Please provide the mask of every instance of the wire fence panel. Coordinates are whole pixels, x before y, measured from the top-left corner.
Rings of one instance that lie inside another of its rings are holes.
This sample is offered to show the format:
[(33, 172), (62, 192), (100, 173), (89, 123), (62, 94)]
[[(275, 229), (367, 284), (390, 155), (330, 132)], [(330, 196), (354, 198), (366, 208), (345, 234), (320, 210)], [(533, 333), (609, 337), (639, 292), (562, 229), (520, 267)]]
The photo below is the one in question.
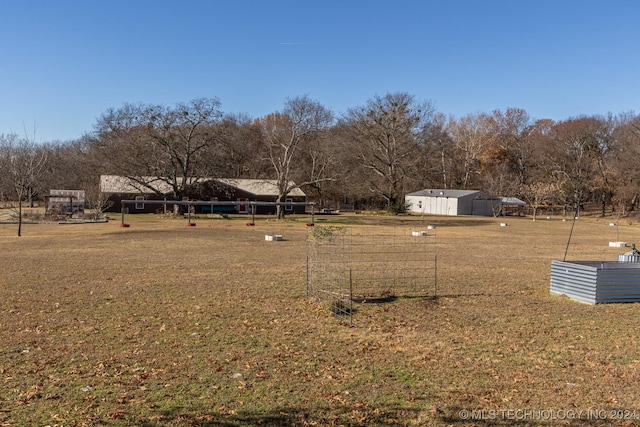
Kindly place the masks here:
[(425, 230), (398, 227), (372, 230), (366, 227), (325, 227), (317, 226), (309, 232), (307, 243), (307, 296), (328, 306), (335, 314), (352, 316), (354, 302), (374, 302), (387, 300), (399, 297), (437, 296), (437, 262), (435, 229)]
[(338, 316), (345, 316), (351, 319), (352, 313), (352, 296), (351, 279), (348, 269), (343, 268), (348, 262), (345, 250), (345, 235), (346, 229), (337, 227), (322, 227), (314, 226), (309, 233), (307, 240), (307, 297), (323, 305), (332, 313)]

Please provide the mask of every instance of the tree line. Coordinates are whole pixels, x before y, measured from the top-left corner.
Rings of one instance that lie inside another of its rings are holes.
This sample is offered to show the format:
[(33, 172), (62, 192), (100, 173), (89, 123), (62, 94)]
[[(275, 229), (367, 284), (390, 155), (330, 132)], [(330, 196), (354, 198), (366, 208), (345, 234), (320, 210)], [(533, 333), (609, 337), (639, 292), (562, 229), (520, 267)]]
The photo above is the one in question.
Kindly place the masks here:
[(640, 192), (640, 117), (633, 112), (598, 116), (581, 116), (559, 121), (531, 118), (524, 109), (512, 108), (484, 113), (473, 113), (457, 118), (437, 112), (432, 101), (418, 99), (407, 93), (399, 92), (373, 97), (364, 104), (349, 109), (339, 116), (307, 95), (287, 99), (280, 111), (256, 118), (241, 114), (224, 114), (218, 98), (201, 98), (174, 105), (130, 104), (108, 109), (97, 118), (92, 130), (75, 141), (36, 143), (32, 138), (9, 134), (0, 134), (0, 202), (5, 204), (40, 201), (53, 189), (84, 189), (88, 194), (97, 194), (100, 174), (127, 176), (157, 191), (144, 177), (154, 177), (169, 185), (176, 199), (181, 199), (187, 191), (187, 184), (202, 177), (273, 179), (277, 181), (281, 200), (297, 186), (321, 206), (335, 208), (348, 203), (358, 209), (376, 208), (396, 212), (404, 211), (404, 194), (426, 188), (451, 189), (476, 189), (495, 196), (513, 196), (523, 199), (534, 209), (551, 204), (576, 208), (586, 203), (596, 203), (602, 214), (628, 215), (636, 209)]

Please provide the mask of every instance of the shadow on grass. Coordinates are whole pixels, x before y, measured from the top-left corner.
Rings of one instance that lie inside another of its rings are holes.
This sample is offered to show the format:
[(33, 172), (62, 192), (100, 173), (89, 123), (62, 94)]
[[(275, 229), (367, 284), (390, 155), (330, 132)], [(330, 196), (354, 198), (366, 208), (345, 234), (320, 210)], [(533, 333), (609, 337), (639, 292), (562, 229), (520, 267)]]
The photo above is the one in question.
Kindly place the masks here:
[(240, 410), (233, 414), (192, 413), (181, 411), (166, 411), (162, 413), (160, 420), (128, 420), (142, 427), (155, 427), (167, 425), (198, 427), (272, 426), (276, 427), (285, 426), (329, 425), (356, 426), (368, 425), (375, 426), (397, 426), (408, 425), (411, 419), (417, 417), (418, 410), (389, 405), (382, 407), (371, 407), (361, 408), (345, 406), (335, 407), (282, 407), (264, 411)]
[[(414, 425), (417, 418), (421, 417), (421, 422), (427, 422), (422, 410), (391, 405), (380, 407), (353, 408), (348, 406), (336, 407), (283, 407), (265, 411), (239, 411), (233, 414), (189, 413), (182, 410), (161, 413), (160, 420), (129, 420), (142, 427), (154, 427), (168, 425), (191, 427), (212, 427), (271, 426), (275, 427), (319, 425), (362, 426), (397, 426)], [(430, 411), (430, 425), (489, 426), (526, 426), (549, 425), (550, 419), (546, 419), (547, 415), (552, 416), (550, 411), (542, 412), (536, 416), (533, 411), (523, 412), (511, 412), (496, 410), (467, 410), (455, 407)], [(587, 426), (610, 425), (602, 421), (576, 417), (567, 421), (573, 426)]]
[(407, 295), (383, 297), (355, 297), (351, 299), (354, 303), (366, 305), (367, 304), (383, 304), (392, 303), (401, 300), (409, 300), (422, 301), (429, 305), (437, 305), (446, 299), (457, 299), (481, 297), (502, 298), (514, 297), (514, 293), (508, 292), (470, 292), (468, 293), (444, 293), (436, 295)]
[(423, 299), (436, 303), (442, 299), (452, 299), (473, 298), (480, 297), (503, 298), (508, 298), (517, 295), (512, 292), (470, 292), (466, 293), (463, 292), (459, 293), (443, 293), (433, 296), (426, 297)]

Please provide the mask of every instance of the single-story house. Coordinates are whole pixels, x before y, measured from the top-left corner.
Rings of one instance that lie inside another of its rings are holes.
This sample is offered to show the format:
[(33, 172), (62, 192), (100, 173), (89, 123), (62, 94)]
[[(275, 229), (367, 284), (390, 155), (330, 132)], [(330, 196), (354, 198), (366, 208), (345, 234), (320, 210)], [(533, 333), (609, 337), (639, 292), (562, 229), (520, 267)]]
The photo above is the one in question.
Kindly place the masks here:
[(405, 203), (408, 207), (409, 213), (422, 214), (449, 215), (451, 216), (460, 215), (470, 215), (493, 216), (500, 212), (501, 199), (489, 196), (477, 190), (424, 189), (416, 192), (410, 193), (405, 196)]
[[(251, 213), (250, 203), (244, 204), (238, 202), (276, 202), (278, 195), (278, 188), (275, 180), (259, 179), (196, 178), (187, 188), (185, 198), (191, 201), (212, 202), (211, 204), (202, 203), (194, 206), (194, 213)], [(108, 199), (113, 203), (108, 211), (115, 212), (122, 212), (122, 200), (137, 200), (141, 202), (125, 206), (125, 213), (155, 213), (173, 209), (168, 205), (144, 203), (145, 200), (161, 201), (166, 200), (174, 200), (172, 189), (167, 183), (158, 178), (152, 177), (141, 177), (135, 180), (123, 176), (104, 175), (100, 176), (100, 191), (107, 194)], [(300, 189), (295, 187), (282, 202), (306, 203), (306, 194)], [(276, 212), (276, 205), (256, 205), (255, 214), (271, 214)], [(288, 205), (284, 204), (285, 213), (305, 213), (305, 205)], [(216, 202), (236, 202), (234, 205), (216, 204)]]

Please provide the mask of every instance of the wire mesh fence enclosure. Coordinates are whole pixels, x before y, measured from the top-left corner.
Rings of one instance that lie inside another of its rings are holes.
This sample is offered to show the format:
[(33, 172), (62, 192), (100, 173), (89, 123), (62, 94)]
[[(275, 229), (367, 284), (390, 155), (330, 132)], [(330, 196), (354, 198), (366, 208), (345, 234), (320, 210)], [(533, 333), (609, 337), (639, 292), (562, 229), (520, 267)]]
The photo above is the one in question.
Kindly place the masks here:
[(316, 226), (309, 231), (307, 242), (307, 297), (325, 306), (334, 314), (351, 318), (355, 309), (353, 304), (380, 302), (388, 302), (399, 297), (421, 297), (437, 295), (437, 261), (435, 228), (398, 227), (379, 229), (364, 227), (334, 226)]

